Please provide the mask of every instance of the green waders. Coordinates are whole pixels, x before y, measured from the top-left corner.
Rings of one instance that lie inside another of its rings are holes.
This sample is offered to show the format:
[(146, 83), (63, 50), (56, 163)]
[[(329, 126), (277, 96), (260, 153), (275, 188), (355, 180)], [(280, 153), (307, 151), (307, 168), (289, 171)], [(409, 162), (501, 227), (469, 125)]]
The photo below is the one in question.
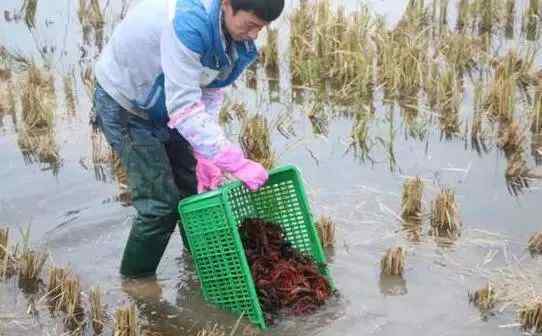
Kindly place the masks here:
[[(96, 115), (96, 125), (100, 127), (109, 143), (119, 156), (127, 172), (129, 188), (132, 194), (133, 204), (137, 211), (125, 248), (120, 270), (122, 275), (132, 278), (146, 277), (154, 275), (172, 233), (179, 218), (176, 206), (180, 200), (197, 192), (197, 184), (195, 172), (196, 161), (189, 143), (176, 131), (142, 118), (125, 110), (104, 91), (101, 87), (97, 84), (94, 100), (94, 111)], [(188, 248), (184, 234), (181, 230), (185, 248)]]

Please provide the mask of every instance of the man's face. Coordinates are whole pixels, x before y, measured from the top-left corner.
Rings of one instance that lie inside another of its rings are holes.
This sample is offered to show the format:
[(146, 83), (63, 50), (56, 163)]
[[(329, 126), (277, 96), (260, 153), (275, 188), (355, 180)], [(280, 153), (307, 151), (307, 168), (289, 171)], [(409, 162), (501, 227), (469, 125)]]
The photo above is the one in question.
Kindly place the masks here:
[(242, 10), (238, 10), (234, 15), (234, 13), (229, 0), (223, 0), (224, 19), (226, 28), (234, 41), (255, 40), (262, 28), (269, 23), (259, 18), (254, 14), (250, 12)]

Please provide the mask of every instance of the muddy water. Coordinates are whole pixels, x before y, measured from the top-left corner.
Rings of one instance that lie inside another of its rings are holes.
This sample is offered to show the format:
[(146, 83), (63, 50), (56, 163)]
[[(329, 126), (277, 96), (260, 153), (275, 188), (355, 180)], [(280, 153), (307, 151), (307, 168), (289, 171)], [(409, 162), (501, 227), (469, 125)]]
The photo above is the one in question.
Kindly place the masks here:
[[(467, 291), (483, 285), (485, 271), (504, 265), (512, 255), (525, 256), (525, 243), (530, 235), (540, 229), (540, 182), (533, 181), (530, 188), (515, 196), (509, 192), (504, 177), (506, 159), (491, 145), (488, 153), (479, 155), (461, 140), (443, 141), (435, 124), (430, 127), (422, 141), (408, 137), (398, 112), (376, 104), (377, 120), (372, 127), (374, 134), (381, 137), (386, 146), (376, 145), (371, 152), (372, 161), (364, 162), (347, 150), (352, 120), (342, 117), (330, 121), (328, 137), (314, 134), (302, 107), (292, 102), (286, 74), (282, 71), (279, 92), (269, 93), (269, 84), (260, 78), (257, 91), (249, 90), (243, 82), (228, 93), (232, 100), (245, 102), (251, 110), (265, 111), (275, 126), (286, 119), (295, 129), (295, 135), (285, 137), (274, 127), (273, 143), (281, 163), (293, 163), (302, 170), (315, 214), (329, 214), (337, 224), (337, 246), (328, 252), (333, 276), (341, 295), (312, 317), (284, 319), (271, 333), (285, 335), (501, 335), (520, 334), (518, 327), (501, 327), (515, 322), (513, 313), (505, 312), (482, 319), (478, 310), (468, 304)], [(116, 200), (117, 187), (109, 171), (105, 172), (105, 181), (97, 179), (90, 158), (88, 115), (90, 108), (89, 96), (80, 80), (76, 81), (77, 107), (75, 115), (67, 113), (63, 98), (62, 76), (74, 72), (76, 79), (99, 52), (92, 38), (85, 44), (77, 15), (77, 1), (39, 1), (35, 30), (30, 33), (22, 21), (4, 20), (18, 11), (21, 1), (3, 0), (0, 12), (9, 12), (0, 22), (0, 45), (50, 65), (54, 73), (59, 105), (55, 120), (55, 139), (60, 151), (59, 169), (51, 169), (50, 163), (26, 163), (17, 143), (17, 133), (22, 127), (8, 115), (0, 115), (0, 151), (3, 164), (0, 168), (0, 222), (15, 231), (30, 225), (34, 244), (49, 251), (55, 265), (69, 265), (80, 277), (84, 288), (98, 284), (107, 292), (106, 301), (111, 308), (129, 302), (136, 302), (142, 318), (152, 331), (165, 335), (195, 334), (196, 329), (215, 323), (231, 327), (237, 318), (205, 305), (188, 255), (183, 254), (181, 240), (175, 232), (159, 268), (157, 280), (123, 284), (118, 274), (119, 263), (134, 211)], [(427, 202), (435, 196), (439, 185), (450, 185), (456, 192), (464, 227), (460, 239), (452, 246), (441, 246), (427, 235), (428, 225), (424, 224), (421, 236), (413, 241), (402, 231), (399, 219), (401, 186), (406, 176), (421, 175), (428, 183), (425, 198)], [(44, 334), (56, 327), (45, 311), (35, 318), (26, 314), (29, 299), (12, 283), (0, 284), (0, 330), (10, 335)], [(405, 245), (408, 254), (405, 280), (379, 278), (379, 261), (385, 250), (395, 245)], [(394, 22), (399, 18), (407, 1), (388, 1), (370, 1), (371, 8)], [(122, 7), (120, 2), (107, 2), (105, 37), (119, 18)], [(281, 57), (285, 56), (288, 28), (279, 33)], [(234, 138), (238, 128), (234, 125), (228, 128)], [(536, 168), (534, 157), (528, 157), (529, 165)], [(496, 253), (488, 262), (487, 253)]]

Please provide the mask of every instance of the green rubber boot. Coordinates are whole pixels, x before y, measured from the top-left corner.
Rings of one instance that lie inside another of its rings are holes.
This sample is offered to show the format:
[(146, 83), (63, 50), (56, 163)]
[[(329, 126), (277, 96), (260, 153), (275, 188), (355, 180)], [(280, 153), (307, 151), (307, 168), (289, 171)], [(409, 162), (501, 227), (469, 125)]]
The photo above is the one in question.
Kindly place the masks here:
[(170, 215), (152, 222), (148, 221), (143, 222), (138, 216), (134, 221), (128, 240), (126, 244), (122, 261), (120, 271), (123, 276), (131, 278), (141, 278), (155, 275), (158, 266), (169, 241), (170, 236), (174, 230), (177, 218), (175, 214)]

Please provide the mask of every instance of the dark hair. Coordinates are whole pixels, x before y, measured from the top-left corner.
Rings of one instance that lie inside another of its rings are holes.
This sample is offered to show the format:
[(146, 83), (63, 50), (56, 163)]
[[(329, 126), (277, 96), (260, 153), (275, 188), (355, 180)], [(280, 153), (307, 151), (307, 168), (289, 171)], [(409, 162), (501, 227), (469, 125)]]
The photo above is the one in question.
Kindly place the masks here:
[(235, 14), (239, 10), (243, 10), (254, 13), (257, 17), (265, 21), (270, 22), (278, 18), (283, 10), (284, 6), (284, 0), (230, 0), (231, 5)]

